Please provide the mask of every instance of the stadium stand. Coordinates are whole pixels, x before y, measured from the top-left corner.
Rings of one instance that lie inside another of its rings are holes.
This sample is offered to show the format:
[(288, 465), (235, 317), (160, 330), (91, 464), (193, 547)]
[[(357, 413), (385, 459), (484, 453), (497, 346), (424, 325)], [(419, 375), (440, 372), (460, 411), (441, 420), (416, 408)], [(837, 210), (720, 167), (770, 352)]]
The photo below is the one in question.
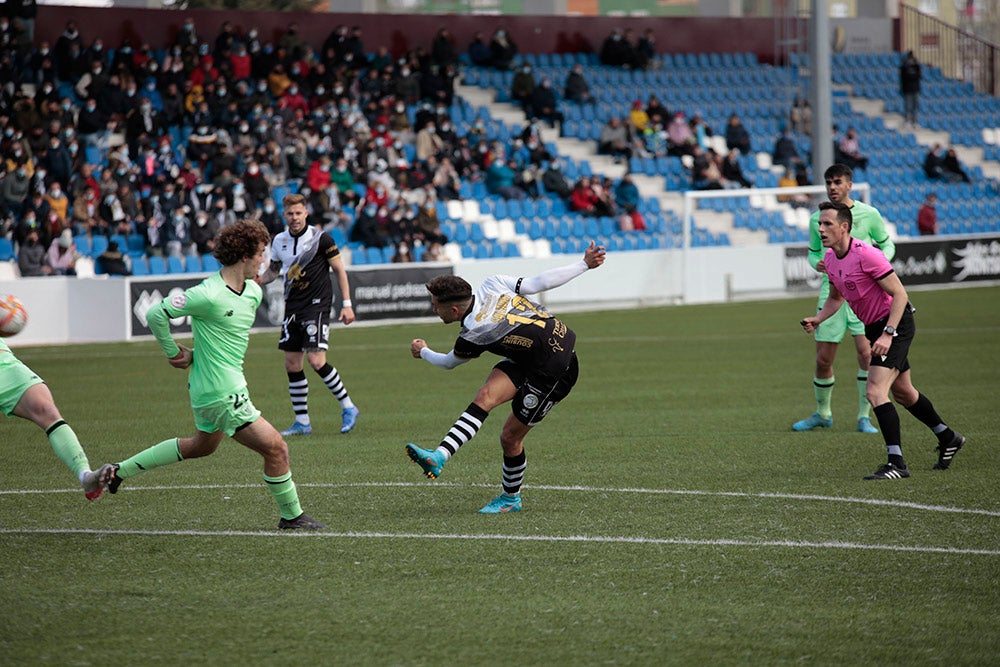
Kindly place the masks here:
[[(97, 109), (101, 119), (118, 124), (111, 134), (86, 126), (87, 110), (77, 92), (86, 72), (54, 72), (58, 94), (45, 98), (26, 67), (19, 96), (8, 103), (21, 111), (29, 102), (56, 115), (43, 131), (64, 145), (42, 148), (31, 167), (56, 171), (66, 153), (73, 172), (64, 187), (71, 196), (65, 224), (73, 228), (79, 253), (96, 259), (112, 238), (129, 254), (138, 275), (216, 270), (214, 257), (193, 255), (188, 235), (199, 210), (212, 211), (220, 199), (239, 214), (265, 217), (265, 198), (271, 198), (279, 216), (285, 194), (304, 193), (315, 223), (324, 225), (354, 264), (391, 263), (399, 243), (413, 245), (412, 258), (423, 256), (425, 236), (414, 227), (419, 205), (435, 199), (446, 256), (455, 261), (579, 252), (589, 238), (620, 252), (679, 247), (684, 241), (678, 194), (692, 189), (694, 157), (659, 151), (648, 134), (629, 158), (611, 170), (595, 146), (611, 117), (627, 118), (633, 103), (659, 97), (673, 111), (699, 117), (716, 132), (702, 141), (718, 154), (727, 152), (722, 133), (731, 114), (738, 115), (752, 139), (753, 151), (735, 158), (744, 175), (757, 187), (776, 187), (782, 167), (773, 163), (769, 149), (788, 125), (789, 108), (783, 97), (760, 92), (800, 90), (808, 73), (808, 60), (796, 54), (787, 68), (760, 63), (754, 53), (659, 53), (656, 68), (630, 70), (604, 66), (593, 53), (526, 53), (520, 57), (559, 89), (573, 66), (581, 66), (594, 100), (583, 104), (558, 100), (563, 119), (557, 130), (535, 124), (509, 102), (514, 72), (470, 65), (466, 56), (445, 68), (441, 93), (397, 93), (405, 85), (389, 74), (386, 88), (365, 88), (364, 67), (351, 72), (359, 93), (330, 98), (304, 74), (280, 82), (258, 73), (236, 83), (230, 61), (206, 57), (211, 37), (203, 47), (193, 46), (186, 61), (164, 47), (123, 62), (111, 48), (104, 56), (87, 56), (122, 77), (123, 88), (136, 87), (138, 99), (151, 104)], [(899, 54), (834, 55), (834, 117), (839, 128), (856, 127), (871, 163), (854, 178), (871, 183), (875, 202), (900, 235), (915, 235), (915, 212), (930, 186), (938, 193), (942, 233), (985, 233), (1000, 230), (1000, 189), (978, 164), (965, 164), (971, 183), (932, 184), (921, 167), (927, 148), (919, 133), (886, 122), (902, 109), (895, 87)], [(770, 243), (803, 243), (807, 229), (806, 213), (770, 196), (752, 196), (745, 200), (700, 200), (690, 241), (696, 246), (718, 246), (753, 238)], [(980, 151), (984, 160), (1000, 160), (1000, 103), (928, 67), (923, 120), (926, 130), (949, 133), (948, 143)], [(625, 172), (638, 183), (641, 195), (634, 216), (613, 202), (593, 215), (578, 211), (569, 199), (547, 189), (539, 176), (556, 160), (570, 183), (592, 178), (604, 192), (615, 190)], [(366, 202), (385, 209), (377, 226), (378, 242), (369, 247), (354, 225)], [(181, 84), (184, 110), (174, 117), (163, 101), (170, 81)], [(491, 166), (510, 161), (513, 190), (498, 189), (492, 181)], [(6, 206), (2, 237), (18, 238), (19, 208)], [(793, 128), (789, 135), (800, 156), (810, 154), (809, 136)], [(440, 181), (437, 165), (446, 156), (456, 167), (455, 179)], [(28, 136), (19, 130), (4, 146), (4, 157), (17, 163), (13, 148)], [(884, 114), (862, 113), (856, 99), (880, 100)], [(351, 183), (341, 179), (331, 163), (344, 156)], [(31, 179), (30, 188), (47, 192), (54, 177)], [(418, 131), (431, 120), (437, 127), (437, 140)], [(150, 62), (176, 75), (151, 77)], [(79, 116), (55, 113), (64, 99)], [(243, 187), (250, 197), (238, 203), (233, 183)], [(177, 197), (165, 191), (167, 181), (175, 183)], [(392, 198), (386, 199), (374, 183), (381, 182)], [(252, 162), (266, 180), (248, 170)]]

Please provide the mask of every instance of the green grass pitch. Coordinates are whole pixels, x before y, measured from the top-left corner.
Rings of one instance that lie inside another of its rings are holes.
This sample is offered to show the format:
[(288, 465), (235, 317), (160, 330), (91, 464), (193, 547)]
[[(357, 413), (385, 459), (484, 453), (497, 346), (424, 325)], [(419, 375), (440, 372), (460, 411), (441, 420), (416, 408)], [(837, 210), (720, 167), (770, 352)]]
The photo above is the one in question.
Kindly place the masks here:
[[(582, 374), (574, 392), (528, 436), (524, 513), (486, 517), (475, 512), (498, 492), (501, 458), (497, 435), (508, 410), (498, 409), (434, 482), (424, 479), (402, 451), (406, 441), (433, 448), (474, 395), (496, 358), (481, 359), (447, 372), (410, 358), (409, 340), (422, 336), (437, 350), (448, 350), (458, 328), (429, 323), (379, 327), (335, 327), (330, 355), (362, 413), (355, 433), (339, 434), (339, 407), (313, 373), (308, 373), (314, 436), (290, 440), (293, 472), (305, 510), (332, 527), (326, 534), (278, 534), (276, 507), (262, 484), (260, 458), (229, 439), (209, 458), (172, 465), (126, 481), (119, 493), (88, 504), (35, 425), (12, 418), (0, 423), (0, 657), (8, 665), (338, 664), (351, 665), (779, 665), (993, 665), (1000, 659), (1000, 467), (996, 447), (1000, 424), (1000, 288), (912, 292), (919, 332), (911, 352), (915, 383), (969, 440), (948, 471), (932, 471), (935, 443), (926, 428), (901, 409), (904, 449), (913, 477), (895, 482), (862, 482), (885, 458), (882, 437), (853, 432), (857, 400), (853, 346), (843, 345), (837, 363), (833, 429), (795, 434), (789, 424), (811, 413), (814, 345), (796, 323), (814, 309), (814, 297), (768, 302), (561, 314), (577, 332)], [(80, 435), (93, 465), (121, 459), (160, 440), (193, 432), (183, 373), (170, 368), (154, 342), (14, 349), (49, 384), (64, 415)], [(274, 333), (253, 335), (246, 363), (251, 398), (279, 430), (292, 421), (283, 368)]]

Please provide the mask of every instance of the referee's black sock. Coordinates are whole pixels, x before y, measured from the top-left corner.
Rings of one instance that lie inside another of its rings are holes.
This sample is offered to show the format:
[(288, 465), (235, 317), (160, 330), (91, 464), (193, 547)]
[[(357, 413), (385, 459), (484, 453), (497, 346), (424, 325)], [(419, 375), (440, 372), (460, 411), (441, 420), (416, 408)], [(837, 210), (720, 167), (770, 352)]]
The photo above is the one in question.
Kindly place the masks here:
[(899, 467), (906, 467), (901, 452), (901, 436), (899, 415), (893, 403), (890, 401), (873, 408), (873, 412), (877, 420), (889, 453), (888, 461)]
[(944, 443), (950, 442), (954, 436), (954, 432), (944, 424), (942, 420), (936, 411), (932, 403), (923, 393), (918, 394), (918, 400), (912, 405), (907, 407), (907, 410), (915, 417), (927, 426), (937, 435), (939, 442)]

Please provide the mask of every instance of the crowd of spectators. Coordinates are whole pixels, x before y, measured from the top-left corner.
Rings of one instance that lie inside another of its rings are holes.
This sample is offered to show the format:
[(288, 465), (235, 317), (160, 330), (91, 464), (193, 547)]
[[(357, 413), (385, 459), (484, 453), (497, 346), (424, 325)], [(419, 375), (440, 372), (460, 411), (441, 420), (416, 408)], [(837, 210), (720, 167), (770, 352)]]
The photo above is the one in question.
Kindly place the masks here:
[[(260, 218), (274, 235), (284, 227), (274, 188), (295, 186), (307, 199), (311, 221), (374, 247), (396, 246), (403, 262), (414, 245), (445, 244), (438, 216), (441, 202), (457, 197), (462, 181), (484, 181), (497, 193), (513, 184), (530, 196), (537, 194), (525, 180), (541, 162), (540, 137), (529, 138), (531, 123), (522, 141), (505, 145), (490, 139), (481, 121), (460, 138), (449, 116), (458, 60), (453, 39), (445, 27), (436, 34), (429, 50), (419, 47), (396, 60), (382, 46), (369, 53), (360, 27), (337, 26), (318, 49), (305, 42), (292, 22), (275, 41), (264, 40), (254, 27), (240, 33), (226, 20), (210, 38), (188, 17), (173, 44), (124, 41), (111, 48), (99, 37), (83, 36), (71, 20), (54, 44), (33, 44), (20, 21), (0, 23), (0, 212), (0, 231), (21, 246), (56, 248), (65, 235), (142, 235), (149, 254), (207, 253), (217, 229), (249, 215)], [(488, 46), (490, 65), (506, 68), (518, 49), (500, 30)], [(512, 184), (500, 165), (515, 171)]]

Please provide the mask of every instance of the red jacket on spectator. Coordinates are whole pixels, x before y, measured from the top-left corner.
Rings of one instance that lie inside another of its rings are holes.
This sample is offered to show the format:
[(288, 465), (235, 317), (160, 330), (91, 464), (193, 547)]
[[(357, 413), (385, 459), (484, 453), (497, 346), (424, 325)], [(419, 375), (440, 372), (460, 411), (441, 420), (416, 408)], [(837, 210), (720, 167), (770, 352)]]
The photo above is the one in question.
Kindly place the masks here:
[(306, 177), (306, 181), (312, 191), (318, 193), (330, 186), (331, 180), (329, 160), (316, 160), (311, 164)]
[(371, 204), (373, 203), (379, 206), (387, 205), (389, 193), (381, 183), (370, 183), (367, 188), (365, 198), (365, 204)]
[(198, 66), (192, 72), (190, 76), (191, 82), (195, 85), (203, 88), (206, 83), (216, 81), (219, 75), (217, 70), (214, 66), (212, 57), (206, 54), (202, 59)]
[(230, 63), (233, 79), (237, 81), (250, 78), (251, 74), (252, 64), (251, 58), (249, 54), (245, 53), (241, 56), (235, 53), (230, 56)]
[(587, 185), (580, 184), (572, 191), (570, 199), (571, 209), (576, 211), (585, 212), (593, 210), (596, 205), (598, 198), (595, 192)]
[(279, 101), (279, 108), (287, 108), (296, 111), (301, 111), (304, 115), (310, 111), (308, 102), (302, 94), (298, 90), (297, 85), (290, 86)]

